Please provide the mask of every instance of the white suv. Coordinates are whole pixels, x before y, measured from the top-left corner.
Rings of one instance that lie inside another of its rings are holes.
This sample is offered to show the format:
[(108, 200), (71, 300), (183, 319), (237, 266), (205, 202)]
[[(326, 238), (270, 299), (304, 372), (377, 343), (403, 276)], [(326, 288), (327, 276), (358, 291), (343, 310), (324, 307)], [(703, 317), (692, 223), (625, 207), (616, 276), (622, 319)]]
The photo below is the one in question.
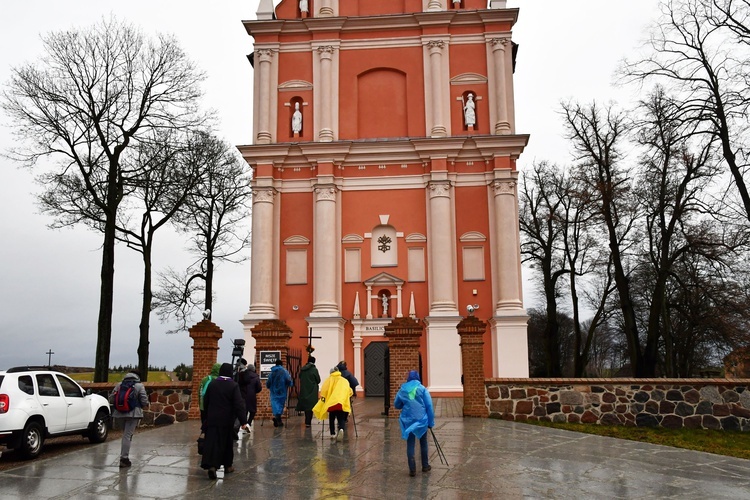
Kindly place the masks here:
[(80, 434), (88, 438), (91, 442), (98, 443), (107, 440), (110, 409), (107, 399), (101, 396), (87, 393), (74, 381), (62, 373), (31, 367), (19, 367), (0, 372), (0, 446), (19, 451), (24, 458), (34, 458), (40, 454), (45, 438), (65, 435)]

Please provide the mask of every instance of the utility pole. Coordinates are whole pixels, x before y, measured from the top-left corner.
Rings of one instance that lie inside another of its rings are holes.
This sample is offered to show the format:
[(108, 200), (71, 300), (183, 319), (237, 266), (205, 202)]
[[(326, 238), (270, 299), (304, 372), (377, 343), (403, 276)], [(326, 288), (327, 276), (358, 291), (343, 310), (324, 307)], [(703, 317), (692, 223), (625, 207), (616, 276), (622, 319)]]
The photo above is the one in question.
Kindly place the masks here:
[(48, 356), (48, 368), (51, 368), (51, 355), (55, 353), (50, 349), (49, 351), (44, 354), (47, 354)]

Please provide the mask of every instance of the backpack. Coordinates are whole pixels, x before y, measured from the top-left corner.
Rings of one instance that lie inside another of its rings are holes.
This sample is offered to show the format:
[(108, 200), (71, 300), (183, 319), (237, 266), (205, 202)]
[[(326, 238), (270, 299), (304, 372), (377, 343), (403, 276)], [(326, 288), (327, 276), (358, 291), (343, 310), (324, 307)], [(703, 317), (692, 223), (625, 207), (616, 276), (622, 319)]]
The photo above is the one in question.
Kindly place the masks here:
[(135, 409), (139, 404), (137, 397), (137, 392), (135, 388), (136, 381), (133, 379), (127, 379), (122, 381), (119, 387), (115, 392), (114, 403), (115, 409), (123, 413), (127, 413)]

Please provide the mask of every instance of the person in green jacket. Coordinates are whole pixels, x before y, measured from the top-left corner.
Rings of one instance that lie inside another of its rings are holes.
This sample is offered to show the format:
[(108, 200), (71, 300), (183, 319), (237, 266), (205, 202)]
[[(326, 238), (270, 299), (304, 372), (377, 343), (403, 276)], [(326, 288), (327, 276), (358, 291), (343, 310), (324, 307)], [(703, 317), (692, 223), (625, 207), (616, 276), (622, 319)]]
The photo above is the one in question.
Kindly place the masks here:
[(212, 368), (210, 374), (203, 378), (200, 383), (199, 388), (199, 406), (201, 422), (204, 423), (205, 421), (205, 416), (204, 397), (208, 386), (210, 382), (218, 377), (221, 366), (221, 363), (215, 363)]
[(300, 391), (297, 404), (295, 409), (298, 411), (303, 411), (305, 415), (305, 427), (310, 429), (313, 415), (312, 410), (318, 400), (319, 385), (321, 381), (319, 373), (315, 365), (315, 358), (310, 356), (306, 365), (301, 368), (299, 376), (300, 384)]

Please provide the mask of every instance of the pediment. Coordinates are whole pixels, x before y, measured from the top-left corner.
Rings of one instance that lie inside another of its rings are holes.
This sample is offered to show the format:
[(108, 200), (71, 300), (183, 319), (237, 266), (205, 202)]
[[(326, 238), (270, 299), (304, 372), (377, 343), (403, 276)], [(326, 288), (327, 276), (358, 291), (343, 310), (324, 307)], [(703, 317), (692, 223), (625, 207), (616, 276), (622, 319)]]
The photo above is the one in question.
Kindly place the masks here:
[(302, 246), (310, 244), (310, 240), (302, 235), (294, 235), (284, 240), (283, 244), (286, 246)]
[(476, 73), (462, 73), (452, 78), (449, 82), (453, 85), (476, 84), (483, 84), (488, 82), (487, 77)]
[(385, 272), (382, 272), (364, 281), (365, 286), (399, 286), (404, 284), (406, 280), (404, 280)]
[(280, 91), (299, 90), (311, 90), (313, 87), (312, 83), (302, 80), (290, 80), (282, 83), (277, 86)]

